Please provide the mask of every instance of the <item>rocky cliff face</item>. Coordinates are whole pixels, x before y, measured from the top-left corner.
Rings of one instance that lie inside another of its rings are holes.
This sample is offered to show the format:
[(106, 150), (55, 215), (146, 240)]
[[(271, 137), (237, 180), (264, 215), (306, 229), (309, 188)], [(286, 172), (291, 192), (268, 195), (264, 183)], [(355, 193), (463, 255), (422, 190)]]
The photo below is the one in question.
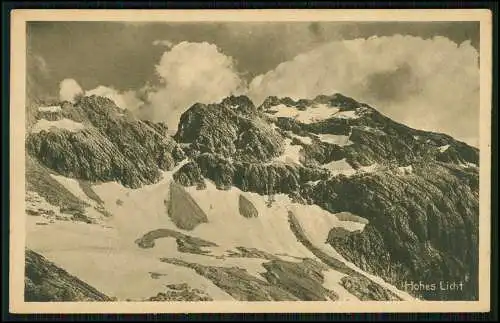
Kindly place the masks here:
[(79, 279), (71, 275), (64, 270), (56, 266), (42, 256), (30, 250), (26, 250), (25, 256), (26, 260), (26, 265), (25, 270), (26, 274), (25, 279), (25, 302), (65, 302), (112, 301), (111, 298), (103, 294)]
[(259, 116), (252, 102), (247, 97), (231, 97), (218, 104), (195, 104), (181, 116), (178, 132), (176, 133), (175, 138), (178, 142), (189, 144), (189, 152), (193, 155), (204, 153), (210, 153), (219, 154), (224, 157), (243, 161), (262, 162), (279, 155), (282, 151), (282, 137), (267, 123)]
[[(169, 138), (165, 124), (138, 120), (115, 106), (110, 100), (93, 96), (80, 98), (75, 104), (63, 103), (59, 109), (35, 111), (26, 144), (28, 153), (27, 189), (36, 191), (51, 204), (80, 211), (90, 205), (74, 196), (50, 175), (57, 174), (91, 183), (115, 181), (134, 189), (160, 181), (162, 171), (173, 170), (169, 196), (165, 190), (163, 214), (179, 228), (194, 234), (189, 239), (171, 231), (154, 230), (137, 243), (144, 248), (151, 248), (157, 238), (174, 237), (179, 251), (208, 257), (195, 238), (197, 227), (210, 231), (210, 220), (180, 184), (205, 190), (211, 180), (218, 190), (230, 190), (236, 187), (245, 192), (253, 192), (268, 197), (270, 208), (275, 194), (287, 194), (293, 203), (315, 205), (331, 213), (351, 214), (345, 221), (356, 218), (363, 219), (363, 229), (332, 228), (325, 242), (351, 263), (417, 297), (435, 300), (475, 300), (478, 296), (479, 170), (479, 151), (446, 135), (409, 128), (386, 117), (372, 107), (345, 96), (337, 94), (332, 96), (322, 95), (311, 100), (270, 97), (258, 108), (246, 96), (232, 96), (216, 104), (195, 104), (182, 115), (176, 135)], [(172, 259), (165, 255), (164, 262), (193, 269), (239, 300), (258, 300), (337, 299), (337, 295), (321, 288), (325, 278), (320, 267), (308, 260), (295, 264), (274, 258), (266, 259), (264, 281), (255, 278), (239, 268), (230, 268)], [(307, 237), (291, 212), (290, 219), (291, 229), (303, 245), (328, 267), (347, 274), (338, 284), (361, 300), (400, 298), (333, 257)], [(447, 291), (420, 291), (408, 289), (406, 283), (463, 282), (463, 289), (455, 293)], [(238, 193), (238, 209), (235, 216), (248, 222), (261, 220), (262, 210)], [(159, 293), (153, 300), (177, 299), (177, 292)], [(96, 194), (85, 185), (81, 185), (89, 197)], [(185, 297), (200, 298), (187, 289)], [(311, 277), (301, 278), (308, 273)]]
[[(176, 139), (190, 144), (191, 164), (179, 170), (178, 177), (184, 178), (182, 185), (195, 185), (207, 178), (215, 182), (220, 190), (235, 186), (243, 190), (262, 194), (285, 193), (300, 203), (315, 204), (333, 213), (347, 211), (369, 220), (364, 231), (347, 234), (331, 233), (328, 242), (347, 259), (367, 271), (379, 276), (403, 289), (404, 282), (416, 282), (463, 281), (466, 287), (461, 293), (408, 291), (415, 296), (427, 299), (477, 299), (478, 241), (478, 173), (479, 151), (446, 135), (413, 129), (389, 119), (370, 106), (341, 95), (334, 95), (296, 101), (286, 98), (269, 97), (257, 110), (248, 100), (231, 98), (218, 105), (195, 105), (182, 116)], [(300, 148), (303, 160), (293, 163), (280, 161), (275, 158), (287, 151), (284, 143), (289, 138), (292, 145)], [(314, 111), (320, 105), (328, 114), (314, 120), (306, 120), (299, 115), (303, 112)], [(338, 173), (335, 168), (339, 160), (352, 169), (352, 174)], [(278, 109), (288, 108), (285, 117)], [(257, 150), (244, 147), (260, 147)]]
[[(324, 142), (317, 145), (306, 145), (306, 154), (312, 159), (321, 163), (344, 158), (355, 168), (376, 163), (407, 165), (420, 160), (436, 160), (458, 164), (470, 163), (478, 165), (479, 153), (477, 149), (466, 144), (455, 140), (448, 135), (423, 131), (410, 128), (402, 124), (395, 122), (368, 105), (358, 103), (342, 96), (334, 95), (330, 101), (333, 107), (340, 105), (339, 111), (354, 111), (354, 118), (345, 118), (329, 117), (314, 123), (303, 123), (292, 118), (284, 117), (277, 117), (275, 121), (277, 126), (294, 134), (314, 137), (320, 135), (327, 135), (348, 136), (351, 144), (341, 145)], [(309, 103), (316, 104), (325, 100), (323, 95)], [(266, 101), (261, 108), (264, 109), (270, 104)]]
[[(155, 124), (134, 119), (125, 111), (121, 111), (111, 100), (101, 97), (91, 96), (82, 98), (73, 105), (66, 103), (62, 105), (60, 111), (54, 112), (39, 112), (38, 117), (40, 124), (47, 125), (36, 132), (31, 132), (26, 142), (28, 152), (48, 168), (66, 176), (92, 181), (117, 181), (129, 187), (138, 187), (144, 184), (156, 182), (160, 176), (160, 171), (171, 169), (183, 156), (182, 151), (172, 138), (166, 135), (166, 127), (162, 124)], [(79, 124), (78, 129), (65, 126)]]
[(413, 174), (403, 175), (390, 171), (386, 171), (352, 178), (333, 178), (314, 187), (312, 194), (315, 203), (332, 212), (350, 211), (371, 221), (362, 232), (341, 236), (331, 233), (327, 241), (345, 257), (365, 270), (372, 272), (403, 289), (404, 282), (416, 282), (423, 281), (432, 283), (462, 281), (466, 285), (466, 289), (453, 293), (446, 291), (420, 291), (413, 294), (426, 299), (477, 299), (478, 249), (478, 192), (466, 176), (478, 176), (455, 166), (437, 163), (415, 166)]

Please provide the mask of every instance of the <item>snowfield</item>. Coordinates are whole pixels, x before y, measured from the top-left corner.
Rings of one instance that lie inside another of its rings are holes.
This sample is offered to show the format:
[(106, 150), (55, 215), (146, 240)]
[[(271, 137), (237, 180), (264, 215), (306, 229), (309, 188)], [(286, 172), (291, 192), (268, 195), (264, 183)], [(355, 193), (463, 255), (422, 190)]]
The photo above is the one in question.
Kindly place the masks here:
[(308, 137), (301, 136), (291, 133), (290, 135), (294, 138), (295, 138), (301, 142), (306, 145), (311, 145), (313, 142), (312, 138)]
[(449, 144), (441, 146), (438, 148), (441, 153), (445, 152), (450, 146)]
[[(191, 233), (203, 239), (217, 243), (227, 249), (231, 249), (240, 246), (262, 250), (271, 253), (284, 253), (300, 257), (311, 257), (312, 255), (307, 249), (298, 242), (293, 233), (289, 230), (287, 205), (291, 202), (285, 194), (277, 194), (271, 207), (266, 206), (266, 197), (255, 193), (244, 192), (234, 187), (227, 191), (217, 190), (213, 183), (207, 180), (207, 189), (198, 191), (195, 187), (189, 187), (185, 190), (193, 197), (201, 208), (207, 215), (209, 222), (196, 227)], [(257, 218), (246, 218), (239, 214), (239, 206), (238, 202), (240, 193), (252, 203), (259, 213)], [(224, 232), (223, 236), (220, 232)]]
[(376, 163), (373, 164), (368, 166), (363, 166), (358, 169), (358, 172), (361, 173), (369, 173), (376, 172), (380, 167), (380, 165)]
[[(164, 291), (164, 284), (187, 282), (191, 287), (201, 289), (214, 298), (222, 300), (231, 300), (232, 298), (213, 284), (210, 280), (196, 274), (193, 270), (161, 262), (156, 258), (138, 248), (132, 241), (127, 245), (116, 229), (108, 229), (95, 225), (71, 222), (58, 222), (43, 227), (34, 225), (28, 220), (28, 236), (27, 247), (43, 255), (48, 259), (111, 297), (116, 297), (120, 300), (132, 299), (138, 300), (153, 296), (160, 292)], [(167, 274), (156, 279), (152, 279), (150, 273)], [(164, 253), (168, 255), (168, 250)]]
[[(329, 227), (335, 226), (336, 221), (343, 222), (333, 215), (322, 217), (313, 217), (308, 214), (295, 210), (294, 215), (299, 222), (307, 237), (314, 245), (327, 254), (345, 263), (350, 268), (363, 275), (382, 286), (393, 292), (404, 300), (413, 300), (412, 296), (405, 292), (401, 291), (392, 285), (387, 283), (382, 279), (376, 276), (370, 274), (362, 270), (351, 262), (349, 262), (342, 256), (329, 244), (325, 243), (329, 232)], [(350, 231), (354, 231), (357, 229), (364, 229), (365, 224), (358, 222), (355, 226), (351, 225), (343, 226), (343, 228)], [(357, 224), (361, 227), (356, 227)]]
[(281, 155), (272, 159), (271, 161), (263, 164), (268, 165), (274, 163), (279, 163), (296, 164), (301, 165), (304, 158), (303, 153), (303, 149), (301, 145), (292, 145), (292, 140), (287, 138), (284, 141), (284, 153)]
[(346, 119), (355, 119), (359, 118), (359, 116), (356, 111), (350, 110), (352, 111), (343, 111), (339, 112), (334, 115), (335, 118)]
[(284, 104), (279, 104), (275, 106), (269, 107), (266, 112), (269, 115), (276, 117), (283, 117), (295, 119), (297, 121), (305, 124), (309, 124), (332, 118), (347, 119), (357, 119), (365, 110), (361, 108), (355, 110), (345, 111), (340, 111), (339, 107), (334, 107), (324, 104), (317, 104), (309, 106), (302, 110), (294, 106), (288, 106)]
[(336, 176), (341, 174), (348, 177), (352, 176), (356, 174), (371, 173), (378, 171), (381, 167), (379, 164), (375, 163), (371, 165), (367, 166), (361, 166), (356, 170), (347, 162), (345, 158), (325, 164), (320, 167), (327, 169), (331, 172), (332, 176)]
[[(209, 280), (197, 274), (193, 270), (159, 261), (159, 257), (170, 256), (184, 256), (189, 255), (187, 260), (200, 263), (209, 257), (187, 254), (178, 252), (174, 239), (164, 239), (157, 241), (157, 247), (150, 249), (140, 249), (134, 241), (148, 231), (163, 227), (175, 228), (166, 214), (163, 201), (168, 194), (168, 189), (171, 178), (171, 172), (166, 172), (161, 182), (135, 190), (126, 188), (114, 182), (97, 185), (92, 187), (105, 203), (105, 208), (113, 212), (114, 216), (104, 219), (105, 223), (101, 225), (88, 224), (80, 222), (58, 221), (49, 225), (41, 226), (36, 224), (37, 219), (33, 216), (27, 216), (27, 247), (39, 253), (109, 296), (122, 300), (131, 299), (142, 299), (153, 296), (165, 289), (164, 285), (172, 283), (187, 283), (193, 288), (201, 289), (216, 300), (232, 300), (229, 295), (217, 287)], [(76, 185), (69, 180), (58, 178), (68, 190), (76, 191)], [(167, 274), (156, 279), (151, 278), (151, 272)], [(121, 206), (116, 203), (119, 198), (124, 202)], [(196, 259), (189, 259), (192, 255)], [(125, 282), (135, 282), (130, 284)]]
[(84, 129), (85, 127), (83, 124), (66, 118), (62, 118), (64, 119), (53, 121), (49, 121), (45, 119), (41, 119), (36, 122), (32, 129), (32, 133), (38, 133), (42, 131), (42, 130), (49, 131), (53, 129), (60, 129), (67, 130), (71, 132), (77, 132)]
[(404, 166), (398, 167), (398, 173), (402, 175), (408, 175), (413, 173), (413, 169), (412, 165), (407, 165), (409, 166)]
[(322, 134), (318, 134), (317, 136), (319, 137), (320, 141), (327, 143), (334, 144), (340, 146), (345, 146), (353, 144), (353, 142), (349, 140), (349, 136), (342, 135)]
[(292, 118), (302, 123), (307, 124), (313, 123), (333, 117), (340, 109), (333, 107), (323, 104), (318, 104), (314, 106), (307, 107), (306, 110), (300, 110), (293, 106), (287, 106), (283, 104), (278, 105), (269, 108), (267, 113), (275, 117), (283, 117)]
[(337, 175), (341, 174), (347, 176), (351, 176), (355, 174), (356, 170), (348, 163), (347, 162), (345, 158), (325, 164), (320, 167), (322, 167), (329, 170), (334, 176)]
[(41, 112), (49, 112), (53, 113), (61, 111), (61, 106), (40, 106), (42, 107), (38, 107), (38, 111)]
[(103, 214), (96, 210), (99, 206), (97, 202), (90, 198), (88, 196), (82, 189), (78, 181), (72, 178), (65, 177), (60, 175), (50, 174), (50, 176), (60, 183), (63, 186), (71, 193), (79, 199), (86, 203), (90, 205), (85, 209), (86, 216), (98, 222), (103, 222)]
[(469, 162), (465, 162), (467, 163), (462, 163), (458, 164), (462, 167), (467, 168), (478, 168), (479, 166), (477, 164)]
[(86, 195), (80, 186), (78, 181), (72, 178), (70, 178), (60, 175), (50, 174), (50, 176), (60, 183), (62, 185), (70, 192), (75, 196), (81, 200), (90, 204), (94, 203), (95, 202)]
[[(27, 216), (27, 247), (41, 254), (50, 260), (109, 296), (124, 300), (138, 300), (153, 296), (165, 290), (165, 284), (186, 283), (191, 287), (200, 289), (216, 300), (232, 300), (231, 296), (192, 269), (159, 261), (161, 257), (176, 258), (189, 262), (209, 266), (237, 267), (246, 269), (249, 274), (262, 279), (261, 273), (266, 272), (261, 264), (269, 260), (258, 258), (229, 257), (229, 251), (237, 251), (237, 247), (253, 248), (277, 256), (283, 260), (301, 262), (300, 257), (320, 260), (300, 242), (290, 228), (288, 213), (293, 210), (312, 242), (336, 257), (340, 257), (331, 246), (325, 243), (328, 233), (332, 228), (337, 227), (350, 231), (363, 230), (367, 222), (358, 217), (332, 214), (314, 205), (305, 205), (294, 203), (284, 194), (277, 194), (269, 206), (267, 196), (242, 191), (234, 187), (228, 190), (218, 190), (212, 182), (206, 181), (206, 189), (200, 190), (190, 186), (185, 189), (205, 213), (209, 223), (201, 223), (191, 231), (178, 229), (168, 216), (166, 208), (173, 173), (184, 164), (187, 160), (169, 172), (164, 172), (162, 178), (158, 183), (144, 186), (139, 189), (129, 189), (116, 182), (110, 182), (91, 186), (103, 203), (104, 208), (114, 215), (104, 218), (102, 224), (91, 224), (69, 221), (57, 221), (37, 226), (38, 216)], [(140, 248), (135, 241), (146, 233), (160, 228), (171, 229), (186, 235), (203, 239), (215, 243), (216, 247), (202, 247), (211, 253), (206, 255), (178, 252), (175, 237), (158, 238), (152, 248)], [(338, 283), (344, 274), (329, 268), (325, 273), (325, 287), (336, 292), (342, 300), (358, 300)], [(53, 177), (76, 196), (85, 201), (89, 199), (75, 180), (59, 176)], [(241, 194), (258, 210), (258, 217), (246, 218), (239, 213), (239, 198)], [(47, 203), (34, 197), (31, 207), (36, 209), (38, 204)], [(151, 278), (151, 273), (161, 274), (155, 279)]]

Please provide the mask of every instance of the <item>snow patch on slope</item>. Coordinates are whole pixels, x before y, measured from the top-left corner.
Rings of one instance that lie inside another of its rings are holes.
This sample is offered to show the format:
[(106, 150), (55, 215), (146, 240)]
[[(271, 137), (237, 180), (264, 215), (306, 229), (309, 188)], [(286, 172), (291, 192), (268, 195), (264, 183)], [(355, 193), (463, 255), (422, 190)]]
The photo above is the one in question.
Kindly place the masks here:
[(104, 207), (114, 215), (112, 225), (121, 231), (125, 235), (134, 235), (133, 241), (141, 234), (163, 227), (169, 227), (177, 229), (168, 216), (166, 212), (166, 202), (168, 202), (169, 196), (170, 183), (173, 178), (173, 174), (188, 161), (186, 159), (171, 171), (163, 172), (160, 180), (156, 183), (144, 186), (139, 189), (126, 188), (117, 182), (108, 182), (93, 186), (93, 189), (104, 202)]
[[(398, 289), (394, 285), (389, 284), (379, 277), (370, 274), (362, 270), (352, 263), (348, 261), (334, 249), (331, 245), (326, 243), (326, 239), (330, 230), (337, 224), (338, 218), (331, 216), (320, 217), (314, 218), (307, 213), (301, 213), (300, 210), (295, 210), (294, 215), (302, 228), (307, 238), (318, 248), (327, 254), (345, 263), (350, 268), (365, 276), (385, 288), (393, 292), (404, 300), (413, 300), (414, 298), (409, 294)], [(351, 229), (355, 229), (355, 227), (351, 227)], [(347, 230), (349, 228), (343, 227)]]
[[(198, 190), (194, 187), (187, 187), (186, 189), (206, 214), (209, 220), (208, 224), (200, 224), (190, 233), (205, 240), (214, 242), (226, 249), (240, 246), (257, 249), (271, 253), (285, 253), (301, 257), (312, 257), (311, 253), (297, 241), (293, 233), (289, 230), (287, 205), (291, 203), (287, 195), (277, 194), (270, 208), (267, 204), (265, 197), (255, 193), (244, 192), (232, 186), (229, 190), (218, 190), (213, 183), (207, 180), (207, 188), (203, 190)], [(245, 218), (239, 214), (239, 197), (240, 193), (252, 203), (258, 212), (258, 216), (254, 218)]]
[(398, 173), (402, 175), (408, 175), (413, 173), (413, 169), (412, 165), (407, 165), (409, 166), (404, 166), (398, 167)]
[[(71, 222), (58, 222), (46, 227), (35, 226), (28, 222), (28, 236), (27, 243), (28, 247), (40, 253), (59, 266), (108, 295), (116, 297), (120, 300), (133, 299), (137, 300), (147, 298), (164, 291), (165, 284), (186, 282), (191, 286), (205, 291), (214, 298), (224, 300), (233, 299), (207, 279), (197, 274), (191, 269), (164, 263), (144, 252), (135, 245), (123, 246), (123, 239), (116, 230), (103, 228), (95, 225), (80, 224)], [(151, 279), (150, 272), (166, 274), (158, 279)]]
[(478, 168), (478, 165), (474, 163), (468, 162), (464, 163), (460, 163), (459, 166), (466, 168)]
[(372, 173), (376, 171), (380, 168), (380, 165), (378, 163), (374, 163), (374, 164), (367, 166), (363, 166), (358, 169), (358, 172), (361, 173)]
[(345, 146), (353, 144), (353, 142), (349, 140), (349, 136), (343, 135), (322, 134), (318, 134), (317, 136), (319, 137), (320, 141), (327, 143), (334, 144), (340, 146)]
[(72, 178), (70, 178), (60, 175), (51, 174), (49, 175), (53, 178), (79, 199), (88, 203), (93, 203), (94, 201), (87, 196), (81, 188), (78, 181)]
[(450, 146), (448, 143), (447, 145), (445, 145), (438, 147), (439, 151), (442, 153), (446, 151)]
[[(299, 207), (292, 207), (291, 210), (296, 218), (309, 241), (314, 245), (322, 250), (328, 247), (327, 240), (330, 230), (334, 228), (342, 228), (348, 231), (361, 231), (364, 229), (365, 223), (350, 221), (340, 221), (337, 216), (322, 209), (317, 206), (311, 206), (306, 209)], [(331, 269), (323, 274), (325, 274), (325, 279), (324, 286), (337, 292), (341, 301), (348, 300), (358, 300), (341, 285), (341, 279), (347, 275)]]
[(323, 272), (324, 277), (324, 281), (323, 286), (328, 289), (333, 290), (336, 292), (339, 298), (338, 301), (360, 301), (359, 299), (347, 291), (342, 285), (341, 280), (345, 275), (337, 271), (331, 269)]
[[(285, 260), (300, 262), (302, 257), (317, 259), (296, 237), (290, 229), (288, 211), (293, 209), (297, 216), (305, 218), (308, 226), (315, 230), (316, 242), (325, 242), (329, 231), (332, 227), (342, 227), (349, 231), (362, 230), (366, 224), (349, 218), (342, 221), (335, 215), (315, 206), (292, 203), (289, 197), (278, 193), (270, 204), (266, 197), (256, 193), (244, 192), (234, 187), (227, 190), (218, 190), (212, 182), (207, 180), (207, 187), (203, 191), (190, 186), (185, 189), (207, 215), (208, 223), (202, 223), (189, 232), (177, 228), (167, 215), (170, 182), (173, 174), (182, 164), (170, 172), (164, 172), (161, 181), (138, 189), (129, 189), (116, 182), (104, 183), (91, 187), (103, 201), (106, 209), (112, 212), (113, 216), (105, 219), (106, 226), (69, 222), (57, 222), (49, 226), (36, 226), (32, 220), (28, 222), (28, 246), (108, 295), (124, 299), (139, 299), (153, 296), (163, 291), (165, 284), (187, 282), (191, 287), (203, 290), (216, 300), (233, 299), (209, 280), (189, 268), (161, 262), (160, 257), (171, 257), (203, 265), (237, 267), (246, 269), (249, 274), (259, 277), (266, 270), (261, 266), (265, 259), (228, 257), (227, 251), (240, 247), (255, 248), (278, 256)], [(162, 238), (155, 241), (155, 246), (148, 249), (140, 248), (134, 241), (146, 233), (160, 228), (167, 228), (215, 243), (220, 247), (209, 247), (210, 255), (202, 255), (179, 252), (174, 238)], [(338, 282), (344, 275), (332, 269), (325, 271), (324, 286), (335, 291), (342, 300), (356, 300)], [(256, 218), (245, 218), (239, 214), (239, 198), (240, 194), (250, 201), (259, 212)], [(73, 181), (59, 178), (77, 195), (83, 194)], [(158, 279), (151, 279), (151, 272), (162, 274)], [(135, 284), (123, 284), (131, 280)]]
[(347, 111), (343, 111), (339, 112), (334, 115), (335, 118), (344, 119), (355, 119), (359, 118), (359, 116), (355, 110), (351, 110)]
[(342, 228), (350, 232), (363, 230), (366, 224), (358, 221), (341, 221), (336, 215), (324, 210), (318, 206), (314, 205), (311, 205), (306, 208), (300, 206), (297, 204), (291, 206), (290, 209), (298, 220), (305, 233), (309, 232), (308, 239), (315, 245), (326, 244), (329, 232), (333, 228)]
[(40, 106), (42, 107), (38, 107), (38, 111), (41, 112), (49, 112), (53, 113), (61, 111), (61, 106)]
[(69, 178), (61, 175), (49, 174), (53, 178), (63, 186), (71, 193), (79, 199), (84, 202), (91, 206), (85, 207), (85, 212), (86, 216), (96, 221), (100, 222), (104, 216), (95, 209), (100, 207), (98, 203), (92, 199), (88, 197), (88, 196), (82, 189), (78, 181), (72, 178)]
[(312, 138), (308, 137), (301, 136), (293, 134), (290, 135), (294, 138), (295, 138), (304, 144), (309, 145), (311, 145), (313, 141)]
[(345, 158), (343, 158), (343, 159), (335, 161), (322, 165), (321, 167), (330, 170), (330, 171), (333, 175), (337, 175), (341, 174), (347, 176), (351, 176), (355, 174), (356, 170), (348, 163), (347, 162)]
[(283, 104), (280, 104), (269, 108), (266, 113), (267, 113), (276, 117), (283, 117), (292, 118), (304, 124), (308, 124), (316, 122), (330, 118), (340, 110), (334, 107), (329, 106), (324, 104), (319, 104), (312, 106), (308, 107), (304, 110), (300, 110), (293, 106), (288, 106)]
[(295, 164), (302, 164), (303, 156), (302, 150), (302, 146), (298, 145), (292, 145), (292, 140), (288, 139), (284, 139), (285, 150), (283, 154), (277, 157), (273, 160), (275, 162), (279, 162)]
[(67, 130), (71, 132), (77, 132), (84, 129), (85, 127), (83, 124), (66, 118), (62, 118), (64, 119), (53, 121), (49, 121), (45, 119), (41, 119), (36, 122), (32, 129), (32, 133), (38, 133), (44, 130), (46, 131), (50, 131), (54, 129), (60, 129)]
[[(160, 239), (156, 246), (160, 248), (142, 249), (134, 241), (151, 230), (164, 227), (176, 229), (166, 213), (164, 201), (168, 194), (169, 185), (173, 172), (164, 172), (162, 181), (136, 190), (127, 188), (116, 182), (111, 182), (92, 186), (94, 190), (104, 202), (106, 209), (111, 210), (114, 216), (104, 219), (106, 225), (97, 225), (74, 222), (58, 221), (48, 226), (37, 226), (35, 217), (27, 217), (27, 246), (106, 294), (123, 300), (148, 298), (164, 291), (164, 284), (187, 282), (191, 287), (204, 290), (213, 298), (219, 300), (229, 300), (233, 298), (209, 281), (191, 269), (162, 262), (158, 258), (166, 256), (182, 256), (189, 260), (200, 263), (209, 257), (197, 255), (191, 255), (178, 252), (174, 239)], [(77, 196), (83, 194), (72, 180), (58, 177), (60, 182)], [(165, 274), (156, 279), (151, 278), (150, 272)], [(123, 282), (135, 282), (129, 284)]]
[(315, 186), (322, 180), (317, 180), (315, 181), (308, 181), (307, 184), (309, 184), (313, 186)]

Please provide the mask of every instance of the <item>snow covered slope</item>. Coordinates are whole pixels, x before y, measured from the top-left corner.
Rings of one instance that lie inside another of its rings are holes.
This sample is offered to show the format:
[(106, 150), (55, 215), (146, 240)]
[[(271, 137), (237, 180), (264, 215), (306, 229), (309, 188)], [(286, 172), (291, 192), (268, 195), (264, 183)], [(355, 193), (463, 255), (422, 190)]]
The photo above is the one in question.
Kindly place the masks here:
[[(324, 243), (329, 230), (335, 227), (351, 230), (363, 230), (365, 224), (354, 221), (340, 221), (336, 216), (317, 207), (292, 203), (288, 197), (282, 194), (276, 195), (270, 206), (265, 196), (254, 193), (244, 192), (234, 187), (228, 190), (219, 190), (209, 180), (205, 189), (201, 190), (190, 186), (186, 190), (206, 214), (209, 220), (188, 231), (178, 228), (167, 215), (170, 182), (174, 171), (164, 172), (162, 179), (158, 183), (137, 189), (127, 188), (115, 182), (109, 182), (91, 186), (93, 190), (103, 202), (104, 208), (114, 215), (97, 224), (56, 220), (46, 225), (38, 225), (35, 217), (28, 216), (27, 246), (107, 295), (121, 299), (143, 299), (161, 292), (166, 284), (188, 283), (191, 287), (201, 289), (214, 300), (233, 299), (230, 295), (207, 278), (186, 267), (160, 261), (163, 256), (201, 265), (242, 269), (255, 278), (264, 281), (263, 275), (267, 270), (261, 265), (270, 260), (258, 255), (244, 256), (237, 252), (243, 248), (289, 262), (298, 263), (304, 258), (319, 260), (308, 248), (301, 243), (290, 229), (287, 212), (292, 209), (303, 222), (304, 230), (313, 234), (316, 243)], [(180, 251), (175, 239), (168, 237), (156, 239), (154, 248), (140, 248), (135, 241), (148, 232), (163, 228), (205, 240), (217, 246), (203, 248), (208, 254), (199, 254)], [(358, 300), (340, 284), (340, 279), (346, 275), (331, 268), (324, 272), (324, 286), (337, 294), (340, 300)], [(239, 198), (241, 194), (254, 206), (258, 213), (257, 217), (247, 218), (239, 213)], [(59, 182), (81, 199), (89, 199), (72, 180), (56, 176)], [(132, 280), (135, 284), (123, 284)]]

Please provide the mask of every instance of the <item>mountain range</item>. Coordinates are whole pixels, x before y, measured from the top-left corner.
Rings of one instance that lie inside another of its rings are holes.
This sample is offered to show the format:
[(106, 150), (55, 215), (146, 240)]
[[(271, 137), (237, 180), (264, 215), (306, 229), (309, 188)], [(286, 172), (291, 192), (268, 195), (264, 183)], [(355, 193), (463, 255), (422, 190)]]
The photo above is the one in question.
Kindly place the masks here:
[[(429, 300), (478, 300), (479, 176), (479, 150), (444, 134), (414, 129), (392, 120), (369, 105), (338, 93), (298, 100), (270, 96), (258, 107), (247, 96), (231, 96), (212, 104), (196, 103), (182, 114), (176, 134), (170, 137), (166, 124), (139, 119), (107, 98), (95, 96), (80, 96), (74, 103), (64, 102), (32, 107), (28, 111), (26, 144), (26, 215), (27, 219), (25, 300), (49, 301), (116, 300), (151, 301), (183, 300), (188, 301), (234, 300), (248, 301), (313, 300), (347, 301), (424, 299)], [(457, 291), (407, 287), (425, 283), (462, 282), (464, 287)]]

